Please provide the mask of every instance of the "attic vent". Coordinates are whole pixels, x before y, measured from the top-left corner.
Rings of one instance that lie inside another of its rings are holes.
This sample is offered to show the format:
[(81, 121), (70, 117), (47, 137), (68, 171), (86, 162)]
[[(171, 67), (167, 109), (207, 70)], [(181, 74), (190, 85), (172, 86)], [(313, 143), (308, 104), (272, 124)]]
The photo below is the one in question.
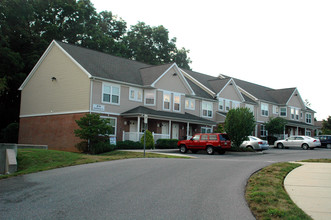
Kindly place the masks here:
[(173, 76), (177, 76), (177, 75), (176, 71), (174, 74), (173, 72)]

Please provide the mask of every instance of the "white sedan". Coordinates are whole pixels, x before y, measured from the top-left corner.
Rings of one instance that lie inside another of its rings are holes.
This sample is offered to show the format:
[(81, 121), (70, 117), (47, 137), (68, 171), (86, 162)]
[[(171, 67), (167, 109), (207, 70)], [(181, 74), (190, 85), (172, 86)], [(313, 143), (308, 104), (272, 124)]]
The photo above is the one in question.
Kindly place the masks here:
[(319, 139), (317, 139), (307, 136), (292, 136), (284, 140), (279, 140), (274, 143), (274, 147), (282, 148), (287, 147), (301, 147), (301, 148), (306, 150), (309, 149), (313, 149), (316, 147), (322, 146), (321, 145), (321, 143)]
[(259, 138), (252, 136), (248, 136), (247, 140), (243, 142), (240, 146), (240, 147), (245, 148), (249, 148), (255, 150), (260, 150), (260, 151), (269, 149), (269, 146), (267, 141), (259, 139)]

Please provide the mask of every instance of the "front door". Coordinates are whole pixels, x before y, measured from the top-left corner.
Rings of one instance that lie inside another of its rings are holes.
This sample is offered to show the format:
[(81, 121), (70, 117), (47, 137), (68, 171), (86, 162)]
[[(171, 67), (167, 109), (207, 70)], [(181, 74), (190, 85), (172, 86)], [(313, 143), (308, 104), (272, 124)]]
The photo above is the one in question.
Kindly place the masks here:
[(162, 122), (162, 134), (164, 135), (167, 137), (161, 137), (163, 138), (170, 139), (170, 136), (166, 136), (167, 135), (169, 135), (169, 123), (165, 122)]
[(179, 139), (179, 124), (174, 123), (173, 125), (172, 123), (172, 139)]
[(138, 138), (139, 140), (137, 129), (137, 121), (130, 121), (130, 127), (129, 140), (134, 141), (139, 141)]

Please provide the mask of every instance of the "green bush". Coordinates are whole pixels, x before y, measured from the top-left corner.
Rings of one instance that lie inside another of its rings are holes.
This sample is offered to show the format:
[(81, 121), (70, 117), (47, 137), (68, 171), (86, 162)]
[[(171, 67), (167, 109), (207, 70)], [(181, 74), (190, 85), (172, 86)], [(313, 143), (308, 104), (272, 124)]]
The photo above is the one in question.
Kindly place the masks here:
[(10, 123), (6, 128), (2, 129), (0, 137), (0, 142), (7, 143), (16, 143), (18, 142), (18, 138), (19, 124), (17, 123)]
[(117, 149), (143, 149), (143, 144), (139, 143), (141, 142), (136, 142), (128, 140), (124, 141), (118, 141), (116, 144)]
[[(147, 148), (152, 149), (154, 149), (154, 139), (152, 133), (150, 131), (146, 130), (146, 150)], [(144, 144), (144, 135), (143, 135), (140, 141), (143, 146)]]
[(173, 149), (177, 148), (177, 144), (178, 140), (176, 139), (158, 139), (156, 142), (156, 148), (159, 149)]
[(92, 144), (91, 153), (94, 154), (99, 154), (109, 152), (115, 149), (115, 145), (110, 144), (109, 140), (105, 140), (104, 142), (97, 142)]
[(88, 152), (88, 143), (85, 141), (83, 141), (79, 143), (74, 146), (81, 152), (86, 153)]

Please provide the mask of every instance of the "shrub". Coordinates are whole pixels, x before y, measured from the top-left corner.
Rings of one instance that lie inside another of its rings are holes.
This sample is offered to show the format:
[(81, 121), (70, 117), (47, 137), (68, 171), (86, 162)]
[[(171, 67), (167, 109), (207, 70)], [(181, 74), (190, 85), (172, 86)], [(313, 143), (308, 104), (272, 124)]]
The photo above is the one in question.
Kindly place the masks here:
[[(148, 148), (153, 149), (154, 149), (154, 139), (152, 133), (150, 131), (146, 130), (146, 149)], [(144, 134), (141, 139), (140, 141), (142, 144), (143, 146), (144, 144), (144, 136), (145, 134)]]
[(176, 139), (158, 139), (156, 142), (156, 148), (159, 149), (173, 149), (177, 148), (177, 144), (178, 140)]
[(128, 140), (124, 141), (118, 141), (116, 144), (117, 149), (143, 149), (143, 144), (139, 143), (141, 142), (136, 142)]
[(84, 153), (88, 152), (88, 145), (87, 141), (83, 141), (75, 145), (75, 146), (79, 151)]
[(94, 154), (99, 154), (107, 152), (109, 152), (115, 149), (115, 145), (110, 144), (109, 140), (105, 140), (104, 142), (97, 142), (92, 145), (93, 147), (91, 149), (91, 153)]
[(10, 123), (6, 128), (2, 129), (0, 140), (1, 142), (8, 143), (16, 143), (18, 142), (18, 138), (19, 124), (17, 123)]

